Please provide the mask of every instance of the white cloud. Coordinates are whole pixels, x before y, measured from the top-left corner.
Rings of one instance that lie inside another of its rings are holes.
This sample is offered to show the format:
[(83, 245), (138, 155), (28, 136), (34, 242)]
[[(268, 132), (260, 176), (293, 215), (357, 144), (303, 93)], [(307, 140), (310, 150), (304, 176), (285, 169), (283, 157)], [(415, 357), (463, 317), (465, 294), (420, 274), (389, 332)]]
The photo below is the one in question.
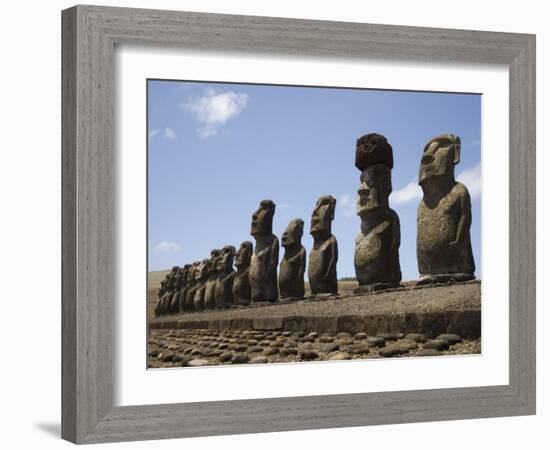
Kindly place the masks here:
[(154, 248), (155, 251), (164, 252), (172, 252), (170, 253), (178, 252), (181, 248), (177, 243), (170, 241), (162, 240), (164, 241), (159, 242)]
[(186, 103), (181, 106), (192, 114), (199, 125), (198, 131), (201, 138), (205, 139), (217, 135), (220, 127), (224, 125), (229, 120), (239, 115), (247, 107), (249, 96), (245, 93), (238, 93), (231, 91), (221, 93), (217, 93), (213, 90), (209, 88), (203, 96), (192, 98)]
[(396, 204), (403, 204), (415, 201), (419, 201), (422, 197), (422, 190), (416, 181), (412, 181), (400, 189), (393, 191), (390, 196), (390, 202)]
[(467, 187), (469, 192), (472, 199), (476, 199), (480, 197), (481, 191), (481, 163), (478, 163), (476, 166), (466, 169), (458, 174), (457, 179)]
[(161, 130), (155, 129), (151, 129), (148, 134), (148, 138), (150, 139), (156, 136), (160, 131)]
[(174, 140), (176, 139), (176, 133), (170, 128), (166, 127), (164, 130), (164, 132), (163, 136), (165, 139)]
[(341, 195), (339, 201), (337, 201), (337, 205), (340, 209), (342, 215), (346, 218), (354, 217), (356, 214), (356, 203), (351, 195), (346, 193)]

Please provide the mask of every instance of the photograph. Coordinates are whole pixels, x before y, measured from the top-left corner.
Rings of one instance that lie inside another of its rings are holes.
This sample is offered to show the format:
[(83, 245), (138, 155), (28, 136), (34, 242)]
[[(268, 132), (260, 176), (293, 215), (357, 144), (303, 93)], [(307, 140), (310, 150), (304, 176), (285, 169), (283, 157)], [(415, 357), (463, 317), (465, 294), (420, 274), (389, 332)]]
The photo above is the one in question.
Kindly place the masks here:
[(481, 355), (482, 208), (481, 94), (462, 92), (427, 92), (379, 89), (230, 83), (216, 81), (147, 79), (147, 129), (142, 131), (147, 143), (147, 365), (149, 369), (251, 364), (292, 363), (387, 358)]

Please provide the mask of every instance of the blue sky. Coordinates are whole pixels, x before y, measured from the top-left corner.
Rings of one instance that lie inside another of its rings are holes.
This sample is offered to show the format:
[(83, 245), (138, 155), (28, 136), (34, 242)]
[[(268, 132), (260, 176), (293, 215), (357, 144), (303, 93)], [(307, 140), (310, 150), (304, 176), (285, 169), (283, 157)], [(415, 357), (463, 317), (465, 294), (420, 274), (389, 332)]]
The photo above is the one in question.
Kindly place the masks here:
[(417, 278), (416, 245), (416, 212), (421, 193), (417, 183), (418, 168), (423, 147), (430, 138), (443, 133), (453, 133), (462, 139), (462, 160), (455, 170), (458, 179), (466, 184), (472, 197), (472, 242), (478, 277), (481, 272), (480, 236), (481, 224), (480, 192), (481, 188), (481, 95), (349, 89), (275, 86), (148, 80), (148, 252), (149, 270), (161, 270), (208, 257), (211, 249), (253, 240), (249, 233), (251, 216), (262, 199), (271, 199), (277, 204), (274, 221), (274, 232), (279, 238), (290, 221), (299, 217), (305, 221), (303, 244), (308, 252), (313, 242), (309, 232), (310, 217), (318, 197), (329, 194), (338, 198), (333, 230), (339, 245), (338, 277), (354, 276), (353, 258), (355, 237), (359, 229), (360, 219), (355, 213), (355, 199), (361, 173), (354, 167), (355, 141), (362, 134), (376, 132), (385, 135), (394, 150), (393, 191), (389, 204), (399, 214), (401, 225), (400, 261), (404, 280)]

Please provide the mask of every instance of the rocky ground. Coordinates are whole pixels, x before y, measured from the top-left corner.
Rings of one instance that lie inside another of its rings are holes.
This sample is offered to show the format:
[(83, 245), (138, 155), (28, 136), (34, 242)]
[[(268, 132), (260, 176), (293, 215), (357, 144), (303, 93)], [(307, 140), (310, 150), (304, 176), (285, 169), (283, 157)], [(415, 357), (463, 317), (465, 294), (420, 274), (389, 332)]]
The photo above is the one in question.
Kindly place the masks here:
[(341, 360), (394, 357), (431, 356), (481, 353), (481, 340), (464, 340), (459, 336), (452, 334), (439, 335), (436, 339), (428, 340), (421, 334), (399, 334), (385, 333), (370, 337), (365, 333), (352, 334), (343, 332), (335, 334), (324, 334), (283, 331), (218, 331), (202, 329), (150, 330), (148, 345), (148, 364), (150, 368), (185, 367), (192, 367), (214, 365), (271, 363), (285, 362)]

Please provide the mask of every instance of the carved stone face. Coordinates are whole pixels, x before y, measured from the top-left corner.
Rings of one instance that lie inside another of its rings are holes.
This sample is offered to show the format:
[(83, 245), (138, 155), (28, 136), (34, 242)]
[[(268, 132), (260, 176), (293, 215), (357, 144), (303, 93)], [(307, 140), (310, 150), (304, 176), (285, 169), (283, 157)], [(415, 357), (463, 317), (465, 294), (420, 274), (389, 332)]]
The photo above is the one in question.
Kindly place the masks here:
[(256, 211), (252, 216), (251, 235), (253, 236), (272, 235), (272, 223), (275, 210), (275, 205), (273, 201), (269, 200), (261, 200), (259, 207)]
[(253, 245), (250, 241), (246, 241), (241, 243), (240, 247), (235, 255), (235, 266), (239, 269), (245, 269), (250, 266), (250, 262), (253, 250)]
[(229, 272), (232, 270), (235, 253), (235, 247), (231, 246), (225, 246), (222, 250), (220, 257), (217, 260), (217, 270), (220, 272)]
[(220, 257), (221, 253), (221, 250), (215, 249), (214, 248), (211, 252), (210, 263), (210, 273), (213, 274), (217, 273), (218, 269), (218, 261)]
[(330, 234), (331, 230), (331, 222), (334, 218), (334, 214), (336, 203), (336, 199), (330, 195), (319, 198), (312, 214), (310, 232), (311, 235), (316, 236), (314, 235)]
[(190, 269), (189, 268), (189, 273), (190, 281), (195, 281), (199, 279), (198, 277), (199, 267), (201, 263), (199, 262), (201, 261), (195, 261), (192, 265)]
[(369, 211), (379, 208), (388, 208), (388, 199), (392, 189), (391, 184), (391, 170), (384, 164), (378, 164), (370, 166), (361, 173), (361, 184), (358, 191), (357, 212), (359, 216)]
[(282, 236), (282, 246), (286, 248), (300, 245), (303, 234), (304, 223), (303, 220), (298, 218), (291, 221)]
[(421, 161), (419, 173), (419, 184), (421, 185), (426, 181), (436, 177), (447, 178), (454, 180), (454, 167), (460, 160), (460, 138), (451, 134), (445, 134), (432, 139), (426, 144)]
[(203, 280), (208, 276), (210, 268), (210, 264), (211, 264), (209, 259), (205, 259), (199, 263), (195, 272), (195, 277), (196, 281)]

